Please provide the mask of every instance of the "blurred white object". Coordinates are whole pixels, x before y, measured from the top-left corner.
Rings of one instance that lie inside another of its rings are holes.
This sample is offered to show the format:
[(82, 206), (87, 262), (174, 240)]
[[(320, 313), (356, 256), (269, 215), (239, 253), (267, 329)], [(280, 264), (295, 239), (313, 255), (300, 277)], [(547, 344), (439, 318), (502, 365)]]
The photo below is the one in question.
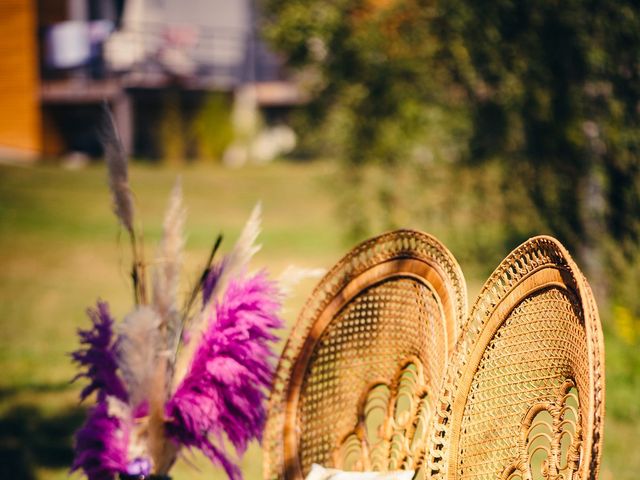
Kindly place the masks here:
[(47, 62), (51, 67), (58, 68), (70, 68), (80, 66), (88, 62), (91, 54), (90, 35), (89, 23), (82, 21), (66, 21), (51, 26), (48, 31), (46, 36), (47, 50)]
[(182, 48), (175, 46), (167, 46), (161, 50), (158, 55), (158, 60), (163, 67), (174, 75), (187, 76), (195, 73), (197, 65), (190, 57), (187, 49)]
[(233, 167), (239, 167), (251, 162), (258, 164), (264, 164), (292, 151), (295, 147), (296, 143), (296, 136), (293, 130), (287, 126), (281, 125), (275, 127), (264, 129), (252, 138), (242, 137), (238, 137), (226, 150), (223, 156), (223, 163), (228, 166)]
[(303, 281), (309, 279), (317, 279), (325, 275), (327, 269), (321, 268), (306, 268), (293, 265), (288, 265), (281, 273), (278, 278), (278, 282), (281, 294), (285, 296), (290, 296), (297, 285)]
[(60, 69), (77, 67), (87, 64), (91, 60), (100, 56), (100, 46), (106, 41), (113, 30), (114, 26), (113, 22), (109, 20), (98, 20), (89, 22), (72, 20), (55, 24), (49, 27), (46, 34), (46, 56), (47, 64), (51, 67)]
[(229, 167), (237, 168), (243, 166), (247, 163), (248, 159), (248, 149), (244, 146), (234, 141), (225, 151), (222, 158), (223, 164)]
[(62, 167), (68, 170), (80, 170), (86, 168), (90, 163), (90, 158), (86, 153), (74, 151), (67, 154), (63, 159)]
[(163, 45), (159, 55), (159, 59), (162, 65), (173, 74), (185, 76), (195, 73), (197, 65), (195, 61), (191, 58), (194, 46), (198, 43), (198, 29), (191, 25), (170, 25), (165, 27), (163, 34)]
[(147, 54), (146, 48), (150, 45), (141, 40), (142, 33), (123, 30), (115, 33), (105, 42), (104, 51), (105, 58), (111, 69), (118, 71), (124, 71), (129, 69), (135, 64), (144, 60)]
[(296, 136), (292, 129), (286, 126), (282, 125), (261, 131), (254, 140), (251, 145), (251, 159), (256, 163), (267, 163), (284, 154), (291, 152), (296, 144)]
[(317, 464), (313, 464), (311, 470), (305, 480), (411, 480), (415, 472), (412, 470), (385, 472), (346, 472), (342, 470), (325, 468)]

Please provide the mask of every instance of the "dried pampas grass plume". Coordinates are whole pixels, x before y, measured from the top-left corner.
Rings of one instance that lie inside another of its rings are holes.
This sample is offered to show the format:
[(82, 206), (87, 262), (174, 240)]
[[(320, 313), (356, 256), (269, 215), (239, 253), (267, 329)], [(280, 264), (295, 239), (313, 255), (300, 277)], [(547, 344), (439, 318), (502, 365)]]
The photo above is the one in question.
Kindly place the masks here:
[(178, 303), (178, 292), (182, 262), (182, 256), (184, 245), (184, 227), (186, 216), (186, 210), (183, 204), (182, 188), (180, 178), (175, 184), (170, 196), (169, 202), (164, 221), (162, 238), (156, 261), (153, 277), (153, 305), (159, 314), (161, 331), (164, 332), (166, 349), (173, 352), (179, 340), (181, 318)]
[(102, 139), (105, 151), (105, 155), (108, 172), (109, 185), (112, 195), (114, 212), (121, 223), (132, 237), (134, 234), (134, 207), (132, 195), (129, 185), (128, 176), (128, 160), (120, 139), (115, 122), (109, 108), (105, 105), (104, 109), (106, 118), (102, 130)]
[(211, 267), (205, 280), (202, 287), (203, 303), (204, 310), (210, 302), (215, 300), (218, 295), (226, 286), (228, 279), (244, 273), (249, 263), (255, 254), (261, 249), (261, 245), (255, 244), (261, 229), (261, 218), (262, 210), (261, 203), (257, 203), (251, 213), (239, 237), (231, 251), (223, 258)]
[(260, 233), (261, 229), (262, 207), (259, 201), (255, 206), (236, 243), (226, 259), (225, 278), (232, 277), (243, 272), (254, 255), (261, 249), (261, 245), (255, 243)]
[(287, 296), (291, 295), (295, 287), (301, 282), (307, 279), (314, 279), (322, 277), (326, 273), (326, 269), (322, 268), (310, 268), (298, 267), (294, 265), (290, 265), (285, 268), (277, 279), (282, 295)]
[(108, 171), (109, 185), (112, 195), (114, 212), (122, 225), (127, 230), (131, 242), (133, 258), (132, 277), (136, 304), (147, 304), (147, 299), (145, 265), (142, 239), (138, 240), (134, 225), (134, 203), (128, 179), (128, 159), (123, 147), (112, 115), (106, 103), (104, 104), (105, 120), (101, 134), (105, 151), (105, 155)]
[(155, 310), (147, 306), (140, 306), (126, 316), (117, 328), (118, 337), (117, 348), (117, 356), (118, 366), (129, 391), (129, 404), (134, 408), (138, 407), (147, 396), (151, 390), (158, 353), (163, 353), (158, 351), (159, 337), (159, 332), (158, 328), (160, 320)]
[(152, 304), (159, 317), (159, 342), (162, 354), (156, 359), (149, 392), (149, 421), (148, 425), (149, 441), (149, 452), (152, 458), (155, 470), (159, 473), (167, 473), (175, 460), (178, 448), (165, 436), (164, 425), (164, 406), (170, 395), (175, 365), (175, 353), (177, 349), (181, 332), (181, 316), (178, 304), (178, 293), (184, 243), (184, 228), (186, 213), (183, 203), (182, 188), (180, 178), (178, 178), (171, 193), (163, 224), (163, 232), (153, 272), (153, 299)]

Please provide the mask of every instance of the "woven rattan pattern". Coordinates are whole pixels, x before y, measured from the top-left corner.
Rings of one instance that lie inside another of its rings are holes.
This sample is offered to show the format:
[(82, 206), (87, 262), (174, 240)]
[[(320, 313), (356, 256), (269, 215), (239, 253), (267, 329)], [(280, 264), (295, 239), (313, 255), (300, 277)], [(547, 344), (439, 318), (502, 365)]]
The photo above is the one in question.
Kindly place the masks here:
[[(432, 237), (424, 233), (405, 230), (401, 230), (374, 238), (358, 246), (343, 258), (324, 278), (316, 288), (305, 305), (290, 335), (279, 362), (271, 394), (267, 423), (265, 430), (263, 443), (264, 453), (264, 475), (266, 479), (283, 478), (285, 469), (285, 462), (282, 436), (285, 424), (286, 396), (292, 370), (295, 361), (298, 357), (309, 333), (315, 322), (329, 304), (344, 287), (353, 279), (379, 264), (395, 258), (411, 258), (437, 265), (442, 271), (443, 280), (453, 299), (454, 317), (446, 319), (455, 334), (448, 336), (449, 349), (457, 334), (457, 320), (466, 316), (466, 286), (459, 266), (448, 250)], [(373, 355), (366, 355), (370, 360)]]
[(338, 450), (334, 451), (334, 464), (339, 468), (351, 471), (355, 470), (376, 471), (405, 469), (414, 470), (416, 461), (424, 450), (426, 437), (425, 433), (433, 410), (433, 399), (428, 396), (429, 389), (424, 382), (425, 377), (421, 362), (415, 357), (403, 366), (394, 379), (392, 384), (378, 383), (369, 390), (360, 411), (360, 419), (355, 429), (346, 436)]
[[(512, 409), (520, 410), (540, 396), (550, 395), (551, 389), (567, 379), (575, 379), (580, 399), (581, 434), (583, 438), (578, 479), (597, 479), (602, 439), (601, 433), (604, 410), (604, 369), (601, 328), (592, 294), (583, 276), (564, 248), (551, 237), (536, 237), (523, 244), (506, 258), (486, 283), (474, 306), (449, 364), (447, 375), (430, 429), (428, 452), (417, 478), (498, 478), (507, 464), (498, 465), (507, 458), (507, 437), (514, 435), (509, 430), (518, 416)], [(477, 348), (487, 347), (477, 365), (467, 363), (480, 351), (476, 348), (487, 335), (494, 335), (489, 341)], [(491, 415), (506, 416), (500, 424), (494, 424)], [(508, 350), (502, 351), (505, 337), (513, 344)], [(532, 353), (513, 354), (529, 345)], [(478, 451), (482, 438), (487, 438), (483, 453)], [(520, 454), (514, 446), (508, 456), (516, 457)], [(502, 322), (495, 332), (488, 325)], [(511, 372), (508, 366), (504, 359), (515, 363)], [(508, 304), (520, 295), (520, 304)], [(491, 424), (500, 430), (489, 433)], [(537, 285), (547, 288), (534, 291)], [(493, 408), (493, 404), (500, 404), (502, 408)], [(520, 411), (520, 423), (525, 412)], [(532, 321), (537, 328), (529, 328)]]
[(554, 288), (545, 290), (528, 298), (520, 304), (503, 324), (487, 347), (472, 382), (462, 421), (459, 451), (458, 478), (494, 480), (502, 472), (518, 450), (523, 419), (531, 405), (541, 402), (553, 402), (566, 379), (575, 378), (578, 382), (578, 392), (588, 392), (588, 365), (581, 360), (586, 349), (586, 338), (578, 305), (568, 292)]
[(536, 480), (549, 479), (570, 480), (574, 478), (580, 462), (580, 452), (582, 444), (582, 425), (578, 395), (573, 381), (567, 380), (558, 391), (555, 401), (546, 401), (535, 404), (528, 411), (523, 422), (519, 444), (520, 453), (503, 471), (500, 480)]
[[(445, 340), (442, 327), (435, 319), (441, 319), (438, 302), (427, 287), (414, 279), (392, 279), (364, 291), (336, 316), (325, 331), (313, 353), (300, 396), (300, 446), (302, 471), (306, 474), (314, 463), (332, 465), (332, 454), (346, 432), (353, 431), (358, 419), (362, 394), (375, 382), (390, 384), (403, 361), (413, 356), (418, 357), (427, 368), (427, 378), (440, 378), (445, 367), (442, 344)], [(361, 469), (365, 468), (364, 464), (352, 466)]]

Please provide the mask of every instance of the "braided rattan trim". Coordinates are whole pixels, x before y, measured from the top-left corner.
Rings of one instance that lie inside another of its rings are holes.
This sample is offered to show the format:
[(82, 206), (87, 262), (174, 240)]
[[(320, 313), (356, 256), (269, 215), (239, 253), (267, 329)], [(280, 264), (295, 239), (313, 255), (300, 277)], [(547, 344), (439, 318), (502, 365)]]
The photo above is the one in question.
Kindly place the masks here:
[(452, 255), (440, 242), (425, 233), (408, 230), (398, 230), (369, 240), (357, 246), (334, 266), (314, 290), (301, 312), (284, 348), (276, 373), (270, 399), (268, 417), (263, 439), (264, 459), (264, 477), (268, 479), (283, 478), (285, 469), (285, 462), (283, 446), (283, 436), (287, 391), (293, 367), (314, 324), (323, 312), (340, 293), (354, 278), (383, 263), (398, 259), (413, 259), (429, 264), (441, 277), (451, 297), (450, 306), (452, 313), (447, 320), (447, 328), (451, 329), (447, 336), (451, 347), (455, 342), (457, 336), (459, 319), (466, 317), (467, 299), (466, 286), (461, 269)]
[[(470, 380), (470, 359), (479, 340), (493, 334), (488, 323), (497, 314), (503, 321), (516, 304), (531, 293), (533, 287), (542, 288), (555, 285), (563, 287), (574, 296), (580, 307), (586, 340), (585, 359), (588, 365), (588, 391), (584, 393), (589, 405), (581, 405), (583, 421), (587, 428), (582, 432), (585, 458), (580, 463), (579, 479), (597, 479), (602, 441), (602, 428), (604, 412), (604, 356), (601, 325), (593, 296), (584, 277), (564, 247), (556, 240), (550, 237), (541, 236), (529, 240), (512, 252), (495, 271), (485, 284), (463, 328), (449, 365), (439, 401), (440, 408), (436, 411), (430, 426), (427, 458), (423, 459), (417, 478), (448, 479), (457, 479), (458, 452), (452, 450), (452, 442), (457, 444), (459, 432), (453, 431), (463, 412)], [(545, 281), (544, 277), (532, 278), (542, 271), (555, 273), (549, 277), (554, 281)], [(506, 298), (509, 304), (503, 304)]]
[(594, 411), (592, 439), (592, 452), (589, 467), (590, 477), (584, 477), (594, 480), (598, 478), (603, 440), (603, 431), (605, 407), (605, 365), (604, 338), (595, 298), (592, 290), (585, 277), (581, 275), (581, 290), (586, 296), (588, 307), (586, 310), (588, 316), (587, 323), (590, 329), (588, 337), (590, 351), (593, 351), (591, 358), (593, 362), (592, 368), (594, 387)]

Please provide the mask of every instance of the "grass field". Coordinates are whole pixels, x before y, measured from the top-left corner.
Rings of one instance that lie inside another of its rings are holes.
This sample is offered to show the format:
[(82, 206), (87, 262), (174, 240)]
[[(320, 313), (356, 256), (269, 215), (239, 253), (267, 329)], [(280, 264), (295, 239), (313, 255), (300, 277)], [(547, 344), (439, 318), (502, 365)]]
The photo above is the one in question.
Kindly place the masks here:
[[(83, 311), (99, 297), (110, 302), (114, 314), (120, 319), (130, 304), (128, 245), (112, 216), (104, 169), (99, 165), (75, 172), (54, 167), (25, 168), (1, 166), (0, 177), (0, 477), (16, 479), (66, 479), (71, 458), (72, 433), (82, 421), (85, 410), (76, 402), (80, 385), (68, 383), (75, 371), (66, 354), (77, 347), (76, 328), (88, 325)], [(341, 225), (337, 222), (332, 199), (332, 168), (330, 163), (314, 162), (305, 164), (275, 163), (267, 166), (230, 170), (217, 167), (195, 167), (181, 172), (189, 215), (185, 269), (187, 281), (196, 275), (218, 231), (225, 232), (227, 246), (234, 240), (256, 201), (262, 200), (264, 213), (262, 249), (253, 264), (266, 266), (276, 274), (289, 264), (310, 267), (330, 267), (350, 246), (342, 240)], [(607, 416), (602, 479), (632, 480), (640, 470), (640, 454), (635, 446), (640, 437), (638, 352), (612, 335), (607, 335), (608, 401), (616, 414)], [(131, 172), (138, 217), (142, 224), (149, 254), (155, 250), (167, 197), (178, 171), (136, 165)], [(196, 456), (194, 460), (200, 471), (182, 463), (172, 472), (175, 480), (225, 477)], [(261, 454), (258, 446), (251, 447), (243, 464), (246, 479), (261, 478)], [(314, 282), (304, 282), (286, 306), (285, 317), (291, 323)], [(472, 298), (477, 292), (483, 278), (468, 278)], [(469, 264), (470, 272), (483, 270)]]

